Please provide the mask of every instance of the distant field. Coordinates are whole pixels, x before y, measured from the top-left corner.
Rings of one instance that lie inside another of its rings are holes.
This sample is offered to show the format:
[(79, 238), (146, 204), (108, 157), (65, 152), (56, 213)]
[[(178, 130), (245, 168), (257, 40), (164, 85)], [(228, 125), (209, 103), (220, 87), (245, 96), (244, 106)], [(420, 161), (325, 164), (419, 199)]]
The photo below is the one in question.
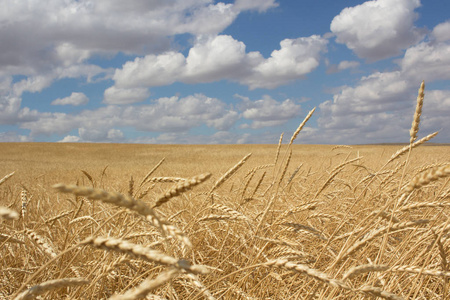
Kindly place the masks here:
[[(41, 294), (46, 299), (106, 299), (116, 294), (129, 294), (121, 299), (139, 299), (138, 293), (148, 294), (147, 299), (337, 299), (380, 297), (390, 299), (447, 299), (448, 295), (450, 231), (450, 166), (450, 146), (423, 146), (398, 152), (404, 145), (378, 145), (337, 147), (326, 145), (288, 145), (286, 140), (280, 145), (145, 145), (121, 144), (0, 143), (0, 205), (19, 213), (18, 220), (0, 220), (0, 299), (53, 279), (76, 278), (60, 282)], [(59, 186), (59, 193), (53, 186), (58, 183), (68, 185), (76, 184), (82, 188)]]

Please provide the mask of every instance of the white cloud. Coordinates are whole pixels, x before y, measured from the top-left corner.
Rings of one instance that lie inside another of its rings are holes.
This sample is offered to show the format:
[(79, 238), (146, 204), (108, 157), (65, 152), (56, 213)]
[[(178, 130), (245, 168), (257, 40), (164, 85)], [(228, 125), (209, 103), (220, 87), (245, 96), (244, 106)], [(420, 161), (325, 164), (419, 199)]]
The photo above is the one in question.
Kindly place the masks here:
[(0, 132), (0, 142), (28, 142), (32, 141), (30, 137), (22, 135), (20, 135), (15, 132)]
[(326, 51), (327, 40), (317, 35), (307, 37), (303, 37), (295, 39), (286, 39), (280, 42), (281, 50), (275, 50), (271, 53), (271, 57), (265, 60), (253, 68), (253, 74), (242, 79), (241, 82), (249, 85), (250, 89), (261, 88), (273, 88), (287, 83), (293, 80), (301, 78), (315, 69), (319, 65), (320, 53)]
[(249, 98), (235, 95), (243, 101), (240, 106), (243, 118), (248, 119), (252, 121), (250, 127), (255, 129), (264, 127), (280, 125), (297, 116), (301, 113), (301, 106), (288, 99), (282, 101), (276, 101), (266, 94), (261, 100), (251, 101)]
[(274, 1), (276, 0), (236, 0), (234, 4), (235, 8), (235, 9), (242, 10), (256, 10), (260, 12), (263, 12), (271, 8), (277, 7), (278, 5), (279, 4)]
[(109, 130), (107, 126), (103, 126), (98, 126), (82, 127), (78, 129), (80, 141), (87, 142), (92, 142), (96, 143), (101, 142), (120, 142), (124, 140), (124, 135), (122, 131), (118, 129), (113, 128)]
[(336, 35), (336, 42), (343, 43), (360, 57), (373, 61), (386, 58), (400, 54), (401, 50), (406, 48), (416, 43), (423, 38), (422, 30), (415, 28), (413, 24), (416, 16), (413, 10), (420, 6), (420, 0), (376, 0), (364, 2), (360, 5), (345, 8), (341, 13), (332, 20), (330, 27), (331, 31)]
[(127, 120), (126, 124), (134, 127), (139, 130), (156, 132), (160, 131), (165, 132), (176, 132), (178, 131), (185, 132), (191, 128), (197, 127), (204, 123), (217, 129), (223, 129), (232, 126), (237, 118), (237, 114), (227, 107), (225, 103), (215, 98), (211, 98), (201, 94), (197, 94), (183, 98), (175, 97), (157, 99), (150, 105), (144, 105), (137, 107), (127, 107), (123, 112), (122, 119)]
[(22, 98), (6, 94), (2, 94), (0, 90), (0, 124), (5, 124), (14, 125), (20, 122), (25, 122), (37, 120), (38, 116), (38, 112), (35, 110), (31, 110), (27, 107), (21, 108), (21, 99)]
[(176, 81), (182, 71), (182, 69), (185, 65), (185, 57), (180, 53), (170, 51), (159, 55), (148, 55), (142, 58), (137, 57), (134, 61), (130, 61), (124, 64), (122, 68), (116, 70), (113, 78), (118, 86), (119, 87), (157, 86), (168, 85)]
[(337, 70), (341, 70), (357, 68), (360, 64), (359, 62), (355, 61), (348, 61), (344, 60), (339, 63), (337, 68), (339, 69)]
[(417, 91), (423, 78), (426, 84), (420, 134), (423, 136), (432, 132), (445, 128), (433, 141), (440, 142), (450, 141), (450, 117), (450, 90), (429, 90), (426, 85), (434, 81), (449, 80), (448, 70), (450, 66), (450, 43), (430, 41), (420, 43), (408, 49), (402, 59), (398, 61), (401, 70), (389, 72), (378, 72), (362, 77), (354, 87), (345, 86), (340, 88), (334, 95), (332, 100), (325, 101), (320, 106), (320, 112), (318, 120), (320, 135), (316, 138), (316, 142), (339, 143), (350, 141), (354, 143), (370, 143), (407, 141), (416, 103)]
[(220, 35), (213, 37), (200, 38), (194, 46), (190, 50), (186, 60), (186, 67), (181, 80), (188, 82), (210, 82), (228, 78), (234, 78), (238, 77), (240, 73), (247, 73), (248, 69), (251, 65), (252, 56), (247, 55), (245, 49), (246, 47), (244, 43), (238, 41), (227, 35)]
[(77, 136), (70, 135), (66, 136), (61, 140), (57, 142), (66, 143), (74, 143), (82, 141), (80, 140), (82, 139), (78, 136)]
[(110, 129), (107, 134), (107, 139), (110, 140), (114, 141), (121, 140), (124, 138), (124, 135), (122, 131), (117, 129)]
[(169, 133), (174, 132), (180, 132), (185, 133), (192, 128), (205, 125), (220, 131), (228, 130), (232, 127), (239, 117), (238, 113), (218, 99), (199, 94), (194, 94), (183, 98), (175, 97), (155, 99), (151, 104), (145, 104), (137, 106), (115, 106), (111, 105), (94, 110), (85, 110), (78, 114), (74, 115), (62, 113), (39, 113), (35, 118), (21, 124), (22, 128), (29, 129), (31, 136), (59, 134), (64, 135), (77, 129), (81, 141), (91, 141), (95, 142), (106, 141), (121, 141), (125, 139), (123, 132), (116, 128), (127, 126), (140, 131)]
[(190, 17), (186, 17), (183, 21), (179, 23), (176, 29), (182, 33), (185, 32), (189, 32), (196, 35), (203, 34), (216, 34), (222, 31), (233, 22), (239, 13), (239, 11), (233, 8), (233, 4), (225, 4), (221, 2), (215, 4), (211, 4), (207, 6), (203, 6), (196, 10), (195, 9)]
[[(132, 143), (139, 143), (162, 144), (244, 144), (248, 143), (252, 141), (252, 137), (248, 134), (240, 134), (227, 131), (219, 131), (211, 135), (197, 135), (193, 134), (187, 135), (183, 133), (178, 133), (174, 132), (161, 134), (156, 137), (141, 137), (131, 140)], [(260, 140), (255, 139), (254, 142), (261, 142), (261, 138)]]
[(20, 127), (26, 129), (30, 129), (30, 136), (46, 135), (48, 136), (54, 134), (66, 134), (72, 130), (80, 126), (80, 122), (75, 116), (69, 115), (65, 113), (37, 113), (36, 119), (24, 122), (21, 122)]
[(46, 75), (41, 75), (33, 76), (29, 77), (18, 82), (13, 85), (13, 90), (14, 94), (20, 96), (25, 92), (38, 92), (49, 86), (50, 86), (53, 81), (54, 77), (52, 75), (44, 74)]
[(280, 44), (281, 48), (272, 52), (271, 57), (265, 60), (259, 52), (245, 52), (245, 44), (226, 35), (212, 36), (200, 37), (190, 50), (186, 58), (181, 53), (169, 52), (158, 55), (148, 55), (142, 58), (137, 58), (132, 62), (128, 62), (115, 72), (114, 79), (118, 87), (147, 87), (171, 84), (176, 81), (187, 83), (203, 83), (226, 79), (248, 85), (250, 89), (261, 88), (274, 88), (300, 78), (314, 70), (319, 65), (320, 53), (325, 51), (327, 40), (318, 36), (314, 36), (295, 39), (285, 39)]
[(0, 17), (2, 42), (0, 46), (0, 69), (11, 74), (31, 75), (48, 71), (57, 66), (68, 66), (74, 64), (80, 64), (95, 54), (113, 54), (119, 52), (131, 54), (141, 54), (160, 53), (168, 50), (171, 42), (169, 37), (185, 33), (195, 35), (207, 34), (214, 35), (219, 33), (229, 26), (243, 10), (252, 9), (264, 11), (276, 5), (270, 0), (261, 0), (251, 4), (246, 1), (238, 1), (237, 5), (219, 2), (214, 4), (212, 0), (197, 0), (147, 1), (139, 0), (121, 1), (113, 0), (107, 1), (73, 0), (61, 1), (53, 0), (47, 1), (44, 7), (39, 0), (24, 1), (7, 1), (3, 3)]
[(71, 44), (72, 43), (63, 42), (55, 47), (55, 51), (58, 58), (62, 62), (64, 66), (69, 66), (75, 64), (79, 64), (86, 60), (91, 54), (89, 50), (83, 49), (77, 49), (75, 45)]
[(433, 132), (439, 130), (441, 131), (436, 139), (448, 143), (450, 140), (450, 117), (450, 90), (426, 90), (423, 110), (421, 124), (420, 129), (425, 132)]
[(449, 70), (450, 66), (450, 41), (446, 42), (436, 43), (429, 43), (423, 42), (407, 50), (403, 58), (399, 63), (403, 71), (407, 76), (416, 80), (434, 81), (435, 80), (450, 80), (450, 74)]
[(30, 92), (32, 93), (39, 92), (48, 87), (56, 80), (66, 78), (73, 78), (86, 77), (89, 83), (95, 75), (104, 74), (107, 78), (110, 71), (94, 65), (72, 65), (67, 67), (58, 67), (46, 73), (29, 76), (17, 82), (13, 82), (11, 76), (4, 75), (0, 75), (0, 124), (15, 124), (19, 122), (28, 122), (37, 119), (39, 114), (37, 111), (28, 109), (27, 107), (21, 108), (22, 100), (22, 94), (26, 92)]
[(432, 30), (432, 35), (438, 42), (442, 42), (450, 40), (450, 21), (446, 21), (446, 22), (441, 23), (434, 27), (433, 32)]
[(125, 104), (130, 104), (144, 101), (146, 99), (151, 95), (147, 88), (130, 88), (124, 89), (113, 86), (105, 90), (104, 94), (104, 98), (103, 102), (107, 104), (114, 104), (118, 105)]
[(77, 106), (87, 104), (89, 101), (88, 97), (84, 94), (79, 92), (72, 92), (72, 93), (69, 97), (55, 99), (51, 104), (54, 105), (72, 105)]
[(230, 129), (235, 123), (239, 118), (239, 113), (235, 111), (231, 110), (225, 112), (222, 117), (215, 118), (210, 120), (206, 120), (206, 122), (207, 126), (212, 127), (218, 130), (222, 130), (224, 131)]

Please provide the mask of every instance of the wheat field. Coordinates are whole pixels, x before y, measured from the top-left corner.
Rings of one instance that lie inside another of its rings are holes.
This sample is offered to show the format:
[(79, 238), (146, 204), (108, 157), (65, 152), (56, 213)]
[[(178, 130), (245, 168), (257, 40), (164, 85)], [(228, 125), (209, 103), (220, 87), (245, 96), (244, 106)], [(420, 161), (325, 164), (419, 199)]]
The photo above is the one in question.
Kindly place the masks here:
[(450, 228), (450, 146), (426, 144), (435, 134), (418, 138), (423, 90), (421, 85), (408, 145), (364, 145), (360, 146), (302, 145), (293, 142), (301, 139), (301, 130), (313, 112), (308, 115), (291, 137), (283, 136), (272, 145), (147, 145), (0, 143), (0, 299), (378, 299), (448, 299)]

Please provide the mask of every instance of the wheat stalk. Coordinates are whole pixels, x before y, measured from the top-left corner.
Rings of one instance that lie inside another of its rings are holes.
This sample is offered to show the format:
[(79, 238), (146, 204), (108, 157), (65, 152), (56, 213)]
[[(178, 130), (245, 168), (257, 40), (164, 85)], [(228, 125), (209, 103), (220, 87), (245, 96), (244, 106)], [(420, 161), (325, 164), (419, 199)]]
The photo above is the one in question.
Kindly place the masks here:
[(165, 158), (162, 158), (153, 169), (146, 174), (140, 184), (139, 187), (142, 187), (143, 184), (146, 183), (147, 179), (153, 174), (160, 165), (164, 162)]
[(145, 298), (152, 291), (168, 282), (177, 275), (180, 271), (176, 268), (172, 268), (159, 274), (156, 278), (148, 278), (145, 280), (137, 287), (128, 291), (121, 295), (115, 295), (109, 298), (111, 300), (131, 300)]
[(417, 141), (416, 141), (410, 145), (404, 147), (399, 150), (391, 156), (387, 163), (389, 163), (409, 151), (409, 149), (414, 148), (426, 142), (435, 137), (438, 133), (439, 132), (435, 132), (431, 134), (430, 134), (423, 138)]
[(99, 200), (104, 202), (113, 204), (120, 207), (124, 207), (136, 212), (146, 217), (149, 222), (156, 227), (160, 228), (165, 234), (172, 235), (181, 241), (186, 245), (190, 247), (192, 245), (188, 238), (182, 232), (172, 225), (160, 219), (152, 208), (148, 207), (145, 203), (130, 196), (120, 195), (122, 194), (109, 192), (99, 189), (95, 189), (84, 187), (80, 187), (73, 185), (68, 185), (58, 184), (53, 186), (57, 191), (65, 193), (71, 193), (78, 196), (84, 196), (92, 200)]
[(86, 284), (91, 282), (83, 278), (65, 278), (59, 279), (51, 280), (38, 284), (19, 294), (14, 300), (25, 300), (34, 299), (38, 296), (48, 291), (65, 287), (74, 286), (78, 286)]
[(218, 179), (210, 190), (209, 195), (211, 195), (213, 191), (219, 187), (229, 178), (241, 167), (252, 154), (253, 153), (249, 153), (243, 158), (235, 165), (231, 168)]
[(207, 180), (211, 175), (210, 173), (206, 173), (191, 178), (187, 180), (183, 181), (182, 181), (170, 190), (164, 194), (159, 197), (156, 201), (153, 207), (154, 208), (158, 207), (170, 200), (170, 199), (179, 195), (186, 191), (191, 189), (195, 186)]
[(422, 187), (427, 185), (432, 182), (450, 175), (450, 165), (445, 166), (433, 168), (422, 174), (420, 174), (412, 179), (408, 185), (404, 188), (405, 193), (410, 193), (414, 190)]
[(422, 82), (418, 92), (417, 103), (413, 120), (411, 129), (410, 130), (410, 144), (412, 144), (417, 138), (417, 134), (419, 129), (420, 117), (422, 113), (422, 110), (424, 98), (424, 92), (425, 84), (423, 80)]
[(388, 299), (399, 300), (404, 298), (376, 287), (367, 286), (358, 289), (354, 289), (347, 285), (343, 281), (336, 279), (332, 278), (326, 274), (302, 264), (297, 264), (284, 259), (275, 259), (264, 264), (267, 266), (273, 266), (282, 268), (303, 274), (313, 278), (333, 287), (340, 288), (346, 290), (361, 292), (368, 294), (374, 294), (383, 298)]
[(157, 250), (150, 249), (137, 244), (130, 243), (130, 242), (114, 238), (90, 237), (81, 242), (81, 245), (85, 245), (89, 244), (95, 247), (107, 250), (111, 250), (134, 256), (150, 262), (154, 262), (196, 274), (207, 274), (208, 270), (204, 266), (196, 265), (191, 265), (188, 261), (181, 259), (180, 260), (165, 254)]
[(3, 177), (0, 181), (0, 185), (1, 185), (5, 182), (11, 177), (13, 176), (15, 172), (13, 172)]
[(315, 106), (308, 114), (303, 121), (296, 130), (292, 136), (290, 140), (289, 145), (293, 145), (292, 144), (302, 129), (306, 123), (310, 118), (314, 112), (316, 108)]
[(277, 148), (275, 159), (273, 164), (274, 166), (276, 165), (278, 160), (281, 147), (284, 133), (283, 132), (280, 136)]
[(370, 272), (376, 272), (385, 271), (389, 269), (389, 267), (385, 265), (381, 265), (365, 264), (366, 265), (361, 265), (354, 267), (353, 267), (348, 271), (345, 274), (342, 279), (343, 281), (347, 279), (350, 279), (361, 274), (367, 273)]

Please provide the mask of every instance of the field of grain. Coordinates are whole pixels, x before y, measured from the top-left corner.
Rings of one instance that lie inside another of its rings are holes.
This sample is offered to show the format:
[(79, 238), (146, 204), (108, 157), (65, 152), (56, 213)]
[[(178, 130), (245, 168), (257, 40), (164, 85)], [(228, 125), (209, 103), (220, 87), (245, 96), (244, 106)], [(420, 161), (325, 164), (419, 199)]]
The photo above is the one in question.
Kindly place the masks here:
[(149, 145), (0, 143), (0, 299), (311, 299), (448, 299), (450, 228), (450, 146), (431, 146), (414, 136), (418, 133), (412, 125), (410, 145), (333, 146), (292, 144), (297, 136), (282, 137), (272, 145)]

